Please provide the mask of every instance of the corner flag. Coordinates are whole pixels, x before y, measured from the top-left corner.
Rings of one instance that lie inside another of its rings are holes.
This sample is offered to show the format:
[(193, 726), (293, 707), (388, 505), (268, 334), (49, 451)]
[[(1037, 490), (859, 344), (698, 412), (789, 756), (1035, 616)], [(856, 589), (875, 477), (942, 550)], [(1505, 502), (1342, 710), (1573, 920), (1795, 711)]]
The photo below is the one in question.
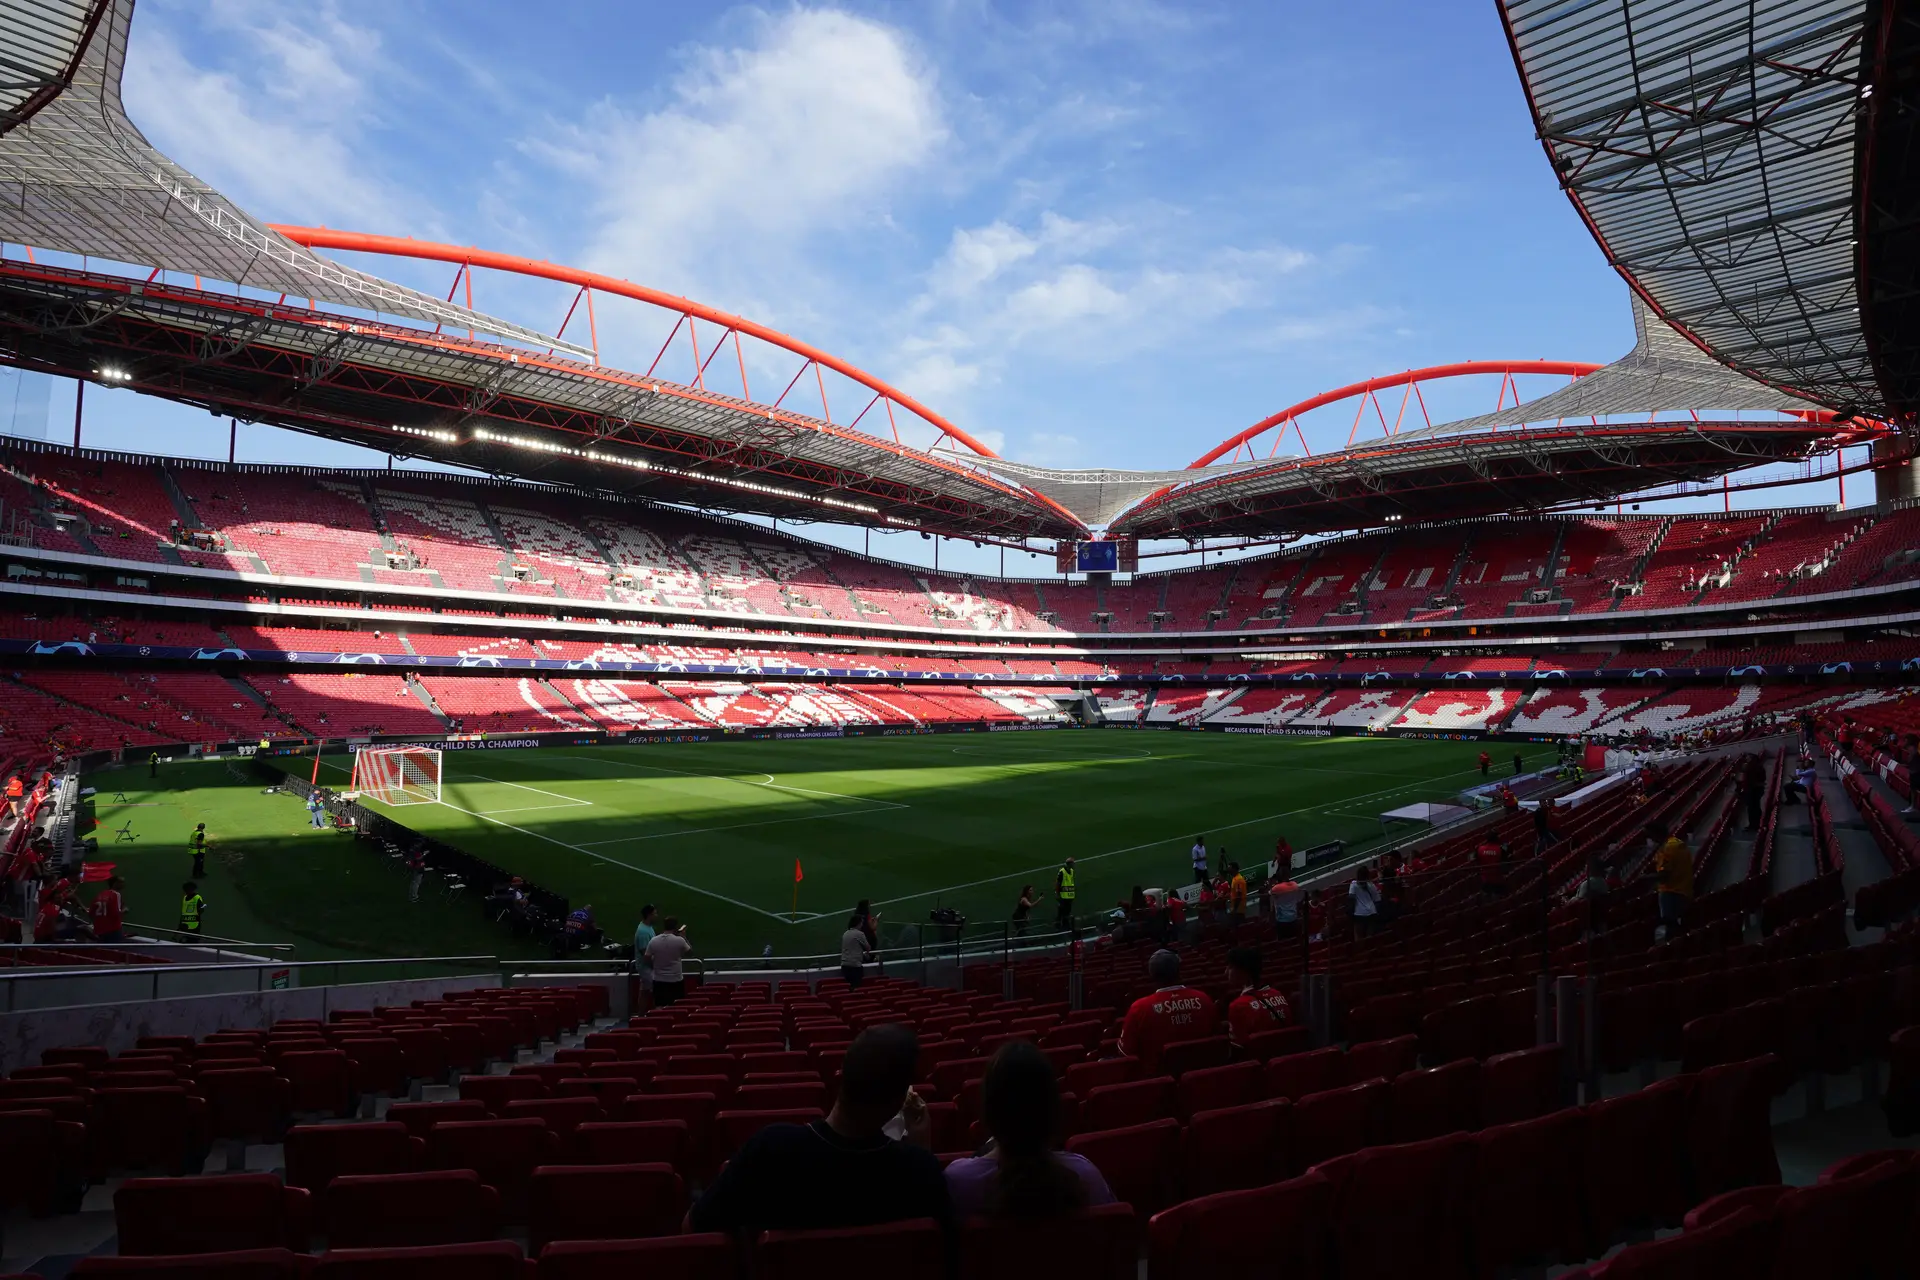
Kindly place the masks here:
[(794, 881), (796, 884), (801, 882), (804, 878), (800, 860), (796, 858), (794, 870)]
[(796, 856), (794, 868), (794, 877), (793, 900), (790, 918), (797, 918), (797, 901), (798, 887), (803, 879), (803, 874), (800, 860)]

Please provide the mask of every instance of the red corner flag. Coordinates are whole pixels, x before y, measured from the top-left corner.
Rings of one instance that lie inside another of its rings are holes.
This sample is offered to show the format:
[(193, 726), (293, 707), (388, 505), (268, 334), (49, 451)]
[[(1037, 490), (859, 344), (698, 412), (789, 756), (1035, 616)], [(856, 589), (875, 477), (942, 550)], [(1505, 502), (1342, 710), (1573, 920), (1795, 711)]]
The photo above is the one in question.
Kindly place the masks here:
[(800, 860), (796, 857), (794, 869), (794, 881), (796, 884), (801, 882), (804, 878)]

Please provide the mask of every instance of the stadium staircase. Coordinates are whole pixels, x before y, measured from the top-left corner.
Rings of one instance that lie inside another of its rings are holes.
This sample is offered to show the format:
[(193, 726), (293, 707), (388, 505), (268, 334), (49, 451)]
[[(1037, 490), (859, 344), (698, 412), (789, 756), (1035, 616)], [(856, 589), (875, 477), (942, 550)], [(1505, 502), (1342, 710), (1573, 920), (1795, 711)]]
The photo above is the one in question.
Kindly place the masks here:
[[(1661, 547), (1674, 525), (1676, 518), (1669, 514), (1663, 518), (1655, 533), (1641, 553), (1635, 560), (1625, 581), (1628, 586), (1638, 588), (1644, 584), (1644, 576), (1648, 566)], [(1606, 612), (1618, 611), (1621, 604), (1639, 592), (1631, 591), (1624, 594), (1616, 593), (1613, 601)]]
[(404, 673), (404, 679), (409, 692), (434, 716), (447, 728), (451, 729), (451, 721), (432, 694), (412, 671)]

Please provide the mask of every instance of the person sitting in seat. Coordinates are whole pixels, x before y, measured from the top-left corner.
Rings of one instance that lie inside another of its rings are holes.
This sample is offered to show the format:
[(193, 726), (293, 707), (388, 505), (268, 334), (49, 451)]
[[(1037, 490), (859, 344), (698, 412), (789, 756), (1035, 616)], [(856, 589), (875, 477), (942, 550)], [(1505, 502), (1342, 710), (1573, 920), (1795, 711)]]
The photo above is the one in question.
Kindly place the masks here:
[(1122, 1054), (1139, 1058), (1144, 1076), (1156, 1073), (1162, 1052), (1170, 1044), (1212, 1036), (1218, 1021), (1213, 997), (1180, 981), (1181, 961), (1176, 953), (1164, 949), (1152, 953), (1147, 972), (1160, 989), (1133, 1002), (1123, 1022), (1119, 1043)]
[(1113, 1194), (1098, 1169), (1083, 1157), (1053, 1150), (1060, 1103), (1058, 1082), (1048, 1058), (1030, 1041), (1014, 1041), (1000, 1047), (989, 1063), (981, 1088), (982, 1121), (990, 1137), (983, 1155), (957, 1160), (947, 1166), (945, 1176), (957, 1217), (1036, 1219), (1059, 1216), (1113, 1201)]
[[(924, 1145), (929, 1122), (924, 1103), (911, 1090), (919, 1054), (918, 1037), (904, 1026), (888, 1024), (862, 1030), (846, 1052), (837, 1101), (827, 1118), (807, 1124), (772, 1124), (749, 1138), (690, 1212), (691, 1230), (741, 1234), (770, 1230), (831, 1229), (932, 1217), (950, 1230), (954, 1220), (952, 1200), (938, 1160)], [(897, 1116), (904, 1118), (909, 1141), (889, 1137), (885, 1129)]]

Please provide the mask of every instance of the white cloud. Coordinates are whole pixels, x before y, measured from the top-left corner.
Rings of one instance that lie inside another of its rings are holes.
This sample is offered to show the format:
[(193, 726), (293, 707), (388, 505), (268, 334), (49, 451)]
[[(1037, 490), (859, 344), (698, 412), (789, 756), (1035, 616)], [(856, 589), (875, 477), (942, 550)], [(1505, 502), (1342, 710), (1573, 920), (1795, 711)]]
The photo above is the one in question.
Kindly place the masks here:
[(592, 265), (633, 279), (708, 284), (733, 268), (782, 263), (812, 233), (885, 222), (885, 197), (896, 180), (926, 162), (946, 135), (933, 76), (894, 29), (836, 10), (794, 9), (776, 16), (756, 15), (751, 41), (737, 47), (693, 49), (662, 107), (640, 115), (606, 102), (557, 142), (529, 146), (587, 182), (597, 226), (585, 251)]
[(233, 41), (222, 66), (185, 53), (187, 41), (166, 10), (142, 13), (147, 20), (136, 24), (124, 82), (130, 116), (161, 149), (248, 209), (266, 216), (385, 230), (409, 227), (401, 211), (413, 204), (383, 184), (366, 163), (367, 76), (377, 66), (381, 40), (375, 31), (345, 21), (330, 4), (296, 10), (222, 3), (204, 14), (207, 29), (190, 42), (197, 52), (213, 46), (207, 30)]

